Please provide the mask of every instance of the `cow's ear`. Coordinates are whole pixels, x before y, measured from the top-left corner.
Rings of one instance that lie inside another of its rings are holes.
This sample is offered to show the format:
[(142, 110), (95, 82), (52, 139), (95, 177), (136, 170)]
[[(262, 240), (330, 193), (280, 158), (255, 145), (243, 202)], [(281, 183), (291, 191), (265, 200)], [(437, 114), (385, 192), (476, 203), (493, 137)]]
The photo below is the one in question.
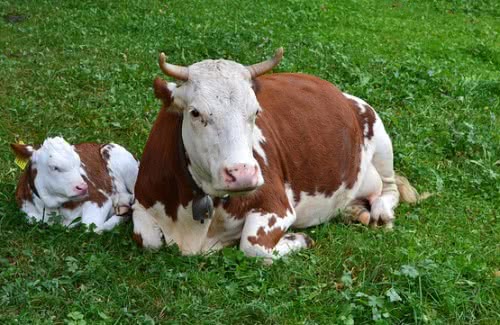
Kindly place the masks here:
[(27, 160), (31, 158), (32, 155), (35, 150), (32, 145), (28, 145), (17, 143), (13, 143), (12, 142), (11, 147), (17, 158), (18, 157)]
[(154, 80), (154, 93), (156, 98), (160, 99), (163, 103), (164, 107), (169, 107), (173, 101), (172, 92), (169, 88), (167, 82), (158, 77)]

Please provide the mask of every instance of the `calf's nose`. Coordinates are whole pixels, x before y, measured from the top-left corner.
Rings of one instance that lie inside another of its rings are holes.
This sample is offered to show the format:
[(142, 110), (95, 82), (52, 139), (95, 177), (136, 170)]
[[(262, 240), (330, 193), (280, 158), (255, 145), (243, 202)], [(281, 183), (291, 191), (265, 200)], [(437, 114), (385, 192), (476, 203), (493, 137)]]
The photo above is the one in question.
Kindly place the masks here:
[(244, 164), (240, 163), (229, 166), (223, 167), (221, 172), (225, 187), (229, 190), (236, 191), (251, 190), (256, 188), (258, 184), (259, 174), (259, 169), (257, 165), (249, 164)]
[(88, 191), (88, 184), (85, 182), (83, 182), (75, 186), (75, 191), (79, 193), (80, 194), (86, 194)]

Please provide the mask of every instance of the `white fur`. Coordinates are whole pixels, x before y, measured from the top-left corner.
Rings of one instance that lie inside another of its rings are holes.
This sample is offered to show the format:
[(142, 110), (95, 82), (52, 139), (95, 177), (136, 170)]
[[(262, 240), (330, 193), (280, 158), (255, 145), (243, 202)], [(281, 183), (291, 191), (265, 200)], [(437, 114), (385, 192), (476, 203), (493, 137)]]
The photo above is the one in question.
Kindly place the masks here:
[[(264, 257), (268, 259), (272, 259), (279, 258), (294, 251), (302, 249), (307, 247), (307, 242), (304, 234), (299, 233), (295, 234), (290, 234), (284, 236), (278, 241), (274, 247), (270, 248), (251, 241), (250, 238), (259, 238), (259, 231), (262, 231), (266, 234), (278, 229), (285, 232), (293, 225), (296, 219), (296, 215), (293, 209), (287, 211), (285, 216), (279, 216), (273, 213), (264, 213), (253, 211), (249, 212), (245, 219), (245, 224), (241, 235), (240, 248), (246, 255)], [(274, 218), (275, 222), (269, 225), (269, 221)], [(288, 236), (293, 235), (293, 237)]]
[(132, 154), (120, 145), (112, 143), (105, 146), (101, 149), (101, 153), (107, 149), (109, 153), (108, 170), (110, 175), (113, 179), (113, 207), (128, 206), (132, 206), (134, 199), (134, 188), (138, 173), (138, 168), (139, 166)]
[[(212, 218), (206, 219), (203, 224), (193, 219), (191, 212), (192, 201), (185, 207), (179, 206), (177, 212), (177, 220), (174, 222), (171, 217), (165, 213), (164, 205), (158, 201), (151, 207), (146, 209), (140, 203), (136, 202), (134, 206), (133, 220), (134, 222), (134, 233), (140, 235), (143, 241), (143, 246), (147, 248), (158, 248), (163, 244), (161, 237), (163, 234), (165, 245), (177, 244), (182, 253), (186, 255), (208, 252), (220, 249), (225, 246), (230, 245), (240, 238), (244, 220), (242, 219), (237, 219), (229, 214), (221, 207), (215, 209)], [(215, 223), (220, 223), (220, 231), (215, 232), (215, 236), (210, 236), (210, 227), (215, 226)]]
[(47, 208), (57, 208), (72, 198), (77, 198), (77, 193), (74, 188), (79, 184), (84, 183), (80, 170), (80, 158), (75, 151), (73, 146), (69, 145), (63, 138), (59, 137), (46, 139), (41, 147), (33, 152), (31, 159), (32, 165), (37, 171), (36, 177), (34, 183), (42, 200)]
[[(266, 161), (268, 161), (260, 144), (265, 141), (262, 133), (255, 125), (256, 115), (261, 109), (253, 90), (248, 70), (240, 64), (224, 60), (206, 60), (189, 66), (189, 80), (181, 85), (173, 91), (174, 105), (183, 113), (182, 137), (186, 151), (191, 163), (190, 167), (193, 177), (207, 194), (221, 197), (228, 193), (221, 171), (226, 167), (238, 164), (244, 164), (248, 166), (259, 166), (253, 154), (253, 149)], [(259, 167), (258, 174), (258, 185), (262, 185), (264, 181)], [(195, 110), (200, 113), (200, 117), (195, 117), (190, 113)]]
[(263, 160), (266, 165), (268, 164), (267, 157), (264, 150), (262, 145), (266, 142), (266, 140), (263, 134), (261, 129), (256, 125), (255, 125), (253, 133), (253, 149)]
[[(392, 143), (378, 114), (364, 101), (354, 96), (343, 93), (346, 97), (356, 102), (361, 112), (365, 112), (366, 109), (372, 109), (376, 117), (373, 127), (373, 136), (369, 141), (365, 136), (365, 143), (363, 152), (362, 165), (363, 172), (358, 179), (361, 180), (361, 187), (356, 195), (358, 198), (366, 195), (367, 191), (372, 193), (368, 195), (371, 205), (370, 219), (372, 223), (376, 223), (380, 220), (383, 222), (386, 228), (392, 228), (394, 218), (394, 210), (399, 202), (399, 193), (397, 188), (393, 164), (393, 154)], [(375, 168), (375, 174), (372, 168)], [(380, 181), (382, 185), (380, 190)], [(365, 175), (366, 169), (368, 171)]]

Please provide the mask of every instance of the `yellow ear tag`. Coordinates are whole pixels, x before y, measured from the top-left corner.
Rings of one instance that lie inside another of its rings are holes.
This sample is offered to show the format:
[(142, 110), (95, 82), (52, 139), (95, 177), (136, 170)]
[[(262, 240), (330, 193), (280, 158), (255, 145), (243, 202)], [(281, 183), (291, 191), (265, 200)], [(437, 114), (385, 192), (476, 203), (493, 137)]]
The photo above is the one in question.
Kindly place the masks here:
[[(14, 161), (17, 166), (22, 170), (24, 170), (26, 167), (29, 161), (29, 159), (24, 158), (17, 155)], [(24, 142), (22, 141), (17, 142), (20, 144), (24, 144)]]

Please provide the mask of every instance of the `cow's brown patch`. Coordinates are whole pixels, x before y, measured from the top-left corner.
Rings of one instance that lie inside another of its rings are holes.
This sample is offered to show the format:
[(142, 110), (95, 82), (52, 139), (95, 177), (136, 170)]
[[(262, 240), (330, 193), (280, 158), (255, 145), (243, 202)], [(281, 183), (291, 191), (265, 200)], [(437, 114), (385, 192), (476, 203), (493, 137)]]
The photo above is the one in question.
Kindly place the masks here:
[(18, 158), (19, 157), (25, 159), (30, 159), (32, 155), (33, 151), (33, 147), (28, 145), (17, 143), (12, 143), (11, 146), (11, 148)]
[(249, 236), (248, 241), (253, 245), (259, 245), (269, 250), (273, 249), (284, 234), (284, 230), (281, 228), (275, 228), (266, 233), (264, 227), (260, 227), (257, 232), (256, 236)]
[(33, 181), (36, 176), (37, 172), (36, 168), (32, 167), (30, 163), (26, 170), (22, 173), (17, 185), (15, 196), (17, 205), (20, 207), (22, 207), (24, 201), (33, 202), (33, 192), (30, 183), (30, 177)]
[(367, 133), (362, 135), (369, 140), (373, 137), (374, 133), (373, 130), (373, 126), (376, 120), (376, 116), (374, 111), (372, 107), (368, 105), (362, 104), (363, 109), (364, 107), (364, 113), (361, 108), (356, 101), (349, 99), (348, 100), (351, 106), (356, 113), (357, 119), (363, 133), (365, 130), (365, 124), (367, 127)]
[(138, 246), (142, 248), (143, 246), (143, 240), (141, 235), (136, 233), (133, 233), (132, 239), (135, 241)]
[(110, 159), (110, 148), (107, 143), (106, 145), (101, 145), (101, 154), (104, 160), (109, 161)]
[(157, 77), (154, 81), (153, 85), (155, 97), (161, 100), (162, 101), (164, 106), (167, 107), (171, 105), (172, 99), (171, 92), (168, 88), (166, 81), (162, 80), (161, 78)]
[(362, 131), (357, 121), (356, 116), (342, 92), (328, 82), (309, 75), (284, 73), (259, 76), (260, 92), (256, 95), (263, 109), (256, 123), (261, 129), (266, 140), (264, 148), (270, 166), (261, 165), (266, 183), (271, 175), (279, 175), (281, 179), (280, 187), (274, 188), (280, 191), (285, 182), (292, 186), (295, 201), (300, 201), (300, 191), (312, 195), (318, 192), (331, 196), (344, 182), (349, 189), (357, 180), (361, 156)]
[(100, 207), (108, 200), (107, 196), (100, 191), (102, 191), (108, 194), (112, 193), (112, 181), (108, 171), (106, 162), (101, 154), (101, 145), (94, 143), (84, 143), (75, 145), (75, 150), (79, 155), (84, 169), (87, 175), (84, 179), (88, 185), (88, 197), (87, 201), (91, 201), (96, 203)]
[(164, 104), (153, 126), (145, 146), (139, 169), (135, 190), (136, 199), (147, 209), (152, 206), (157, 202), (163, 203), (165, 207), (165, 213), (175, 221), (177, 218), (177, 209), (180, 204), (186, 206), (193, 198), (193, 193), (189, 186), (189, 182), (181, 172), (182, 168), (179, 156), (178, 147), (179, 128), (181, 127), (181, 118), (177, 113), (169, 112)]
[(275, 224), (277, 220), (275, 216), (272, 216), (268, 221), (268, 227), (270, 227), (270, 228)]
[(302, 234), (306, 244), (307, 248), (312, 248), (315, 244), (315, 243), (307, 234), (301, 233)]
[(81, 206), (84, 201), (69, 201), (62, 204), (62, 207), (69, 210), (73, 210), (80, 206)]

